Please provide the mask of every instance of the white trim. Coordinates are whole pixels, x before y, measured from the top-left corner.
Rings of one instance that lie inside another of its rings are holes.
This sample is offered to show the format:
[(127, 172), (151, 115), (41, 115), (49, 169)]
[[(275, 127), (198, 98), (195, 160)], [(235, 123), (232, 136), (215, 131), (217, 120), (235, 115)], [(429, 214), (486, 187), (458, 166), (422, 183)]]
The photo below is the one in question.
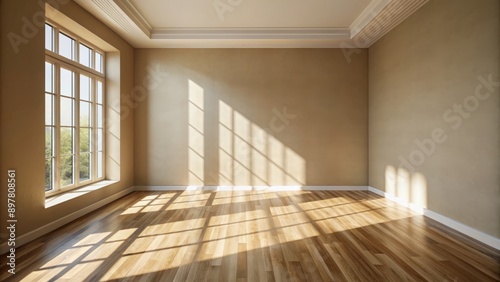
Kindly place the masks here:
[[(170, 29), (164, 26), (152, 26), (144, 15), (133, 4), (131, 0), (74, 0), (80, 5), (113, 29), (135, 48), (346, 48), (346, 46), (354, 46), (348, 48), (368, 48), (379, 38), (410, 15), (429, 0), (407, 0), (403, 1), (389, 0), (372, 0), (365, 8), (348, 26), (325, 26), (321, 28), (305, 28), (299, 27), (289, 28), (292, 32), (275, 32), (276, 28), (268, 27), (253, 29), (256, 34), (247, 31), (234, 33), (234, 29), (241, 30), (241, 28), (223, 28), (217, 29), (211, 28), (195, 27), (184, 29)], [(329, 34), (318, 33), (317, 30), (322, 28), (332, 30)], [(362, 40), (357, 40), (357, 36), (363, 36)]]
[(496, 249), (500, 251), (500, 239), (466, 225), (437, 213), (430, 210), (424, 209), (424, 216), (425, 216), (441, 223), (466, 235), (475, 239)]
[(113, 180), (105, 180), (97, 182), (77, 188), (67, 191), (62, 191), (54, 195), (48, 196), (46, 194), (45, 204), (45, 208), (47, 209), (82, 196), (94, 191), (105, 188), (118, 182), (119, 181)]
[(383, 197), (395, 202), (405, 207), (410, 209), (415, 212), (422, 215), (424, 214), (424, 208), (420, 206), (408, 202), (401, 198), (400, 198), (388, 193), (386, 193), (378, 189), (368, 186), (367, 190), (376, 194)]
[[(46, 234), (89, 213), (110, 203), (130, 193), (134, 192), (135, 188), (132, 186), (104, 199), (90, 205), (80, 210), (74, 212), (38, 228), (26, 234), (20, 236), (16, 238), (16, 248), (17, 248)], [(0, 245), (0, 254), (7, 253), (10, 247), (7, 246), (7, 242)]]
[(348, 40), (351, 36), (349, 28), (196, 28), (154, 28), (151, 32), (150, 39), (172, 39), (181, 40), (204, 39), (217, 40), (238, 39), (249, 40), (262, 39), (281, 40), (285, 39), (292, 40)]
[(393, 201), (401, 205), (409, 208), (415, 211), (444, 225), (468, 236), (500, 251), (500, 239), (490, 235), (466, 225), (442, 215), (430, 210), (425, 208), (408, 202), (391, 194), (385, 192), (373, 187), (368, 186), (368, 191), (369, 191)]
[(148, 37), (150, 37), (152, 32), (152, 28), (150, 24), (131, 2), (128, 0), (114, 0), (115, 4), (140, 28)]
[(350, 30), (351, 38), (353, 38), (371, 22), (390, 2), (395, 0), (373, 0), (367, 7), (353, 22), (350, 26)]
[(430, 0), (405, 0), (403, 1), (392, 1), (384, 8), (370, 21), (359, 31), (355, 31), (351, 30), (352, 34), (352, 42), (356, 48), (369, 48), (382, 37), (393, 29), (429, 1)]
[(300, 190), (307, 191), (366, 191), (368, 186), (136, 186), (135, 189), (137, 191), (199, 191), (203, 190), (212, 191), (302, 191)]

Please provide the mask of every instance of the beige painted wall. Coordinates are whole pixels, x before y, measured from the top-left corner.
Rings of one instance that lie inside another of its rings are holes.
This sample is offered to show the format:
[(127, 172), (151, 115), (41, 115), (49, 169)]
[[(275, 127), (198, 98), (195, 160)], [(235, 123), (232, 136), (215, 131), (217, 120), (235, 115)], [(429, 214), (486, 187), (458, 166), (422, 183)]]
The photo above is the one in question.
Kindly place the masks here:
[[(484, 86), (483, 80), (500, 81), (499, 72), (499, 0), (470, 1), (466, 0), (432, 0), (370, 48), (369, 53), (369, 179), (370, 186), (398, 195), (415, 203), (425, 205), (431, 210), (500, 238), (500, 131), (499, 91), (498, 86)], [(422, 149), (414, 142), (424, 142), (427, 149)], [(433, 145), (427, 139), (434, 138)]]
[[(136, 185), (319, 185), (367, 185), (367, 51), (363, 50), (349, 65), (339, 49), (140, 49), (135, 52), (135, 73), (136, 85), (146, 85), (148, 90), (144, 92), (138, 91), (136, 97), (138, 102), (135, 114), (135, 171)], [(279, 116), (285, 108), (288, 114), (297, 116), (282, 122)], [(155, 78), (148, 73), (148, 67), (165, 72)]]
[[(122, 115), (119, 128), (114, 128), (113, 133), (121, 140), (118, 153), (113, 150), (108, 151), (120, 165), (118, 174), (113, 177), (120, 178), (119, 182), (106, 188), (92, 192), (78, 198), (50, 208), (45, 209), (44, 178), (44, 53), (44, 35), (43, 28), (26, 36), (26, 43), (20, 44), (18, 54), (14, 51), (7, 36), (11, 32), (22, 36), (23, 18), (31, 22), (34, 16), (43, 22), (44, 7), (38, 5), (37, 1), (2, 0), (0, 6), (0, 128), (1, 132), (0, 151), (1, 160), (0, 169), (0, 202), (6, 203), (7, 169), (17, 170), (17, 192), (16, 199), (18, 223), (16, 233), (20, 236), (107, 197), (133, 185), (133, 114)], [(110, 56), (110, 65), (119, 67), (113, 74), (121, 73), (121, 82), (117, 85), (108, 85), (124, 97), (130, 95), (133, 85), (133, 48), (112, 31), (72, 1), (57, 1), (70, 3), (60, 5), (60, 10), (77, 22), (106, 41), (119, 51), (120, 62), (118, 66), (115, 56)], [(6, 209), (3, 203), (0, 212), (2, 224), (4, 227), (6, 216)], [(5, 230), (3, 226), (0, 232), (5, 236)], [(117, 142), (109, 137), (108, 142)], [(113, 104), (119, 111), (120, 105)]]

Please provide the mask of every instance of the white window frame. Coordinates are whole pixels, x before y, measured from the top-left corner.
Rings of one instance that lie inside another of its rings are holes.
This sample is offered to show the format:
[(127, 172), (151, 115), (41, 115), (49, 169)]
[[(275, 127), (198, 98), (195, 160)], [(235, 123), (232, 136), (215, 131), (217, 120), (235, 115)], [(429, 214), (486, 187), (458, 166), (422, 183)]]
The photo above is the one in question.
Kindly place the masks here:
[[(52, 110), (53, 114), (53, 133), (52, 146), (54, 162), (52, 169), (52, 190), (46, 191), (46, 196), (50, 196), (105, 180), (106, 172), (106, 126), (105, 122), (106, 118), (105, 87), (106, 80), (105, 73), (105, 52), (55, 23), (47, 19), (45, 23), (53, 27), (52, 44), (54, 51), (45, 49), (45, 62), (54, 65), (53, 80), (53, 92), (54, 101)], [(60, 120), (60, 107), (59, 103), (61, 98), (60, 85), (60, 68), (66, 69), (74, 73), (74, 97), (72, 97), (74, 105), (73, 120), (73, 153), (74, 157), (73, 164), (73, 183), (67, 186), (61, 187), (60, 166), (61, 157), (60, 152), (60, 136), (61, 129)], [(80, 102), (86, 100), (80, 100), (80, 75), (85, 75), (93, 80), (90, 91), (91, 95), (90, 101), (92, 114), (91, 118), (91, 133), (90, 140), (91, 144), (90, 179), (80, 182), (80, 159)], [(97, 177), (98, 173), (97, 167), (98, 159), (97, 136), (97, 131), (99, 127), (97, 123), (97, 83), (99, 80), (102, 84), (102, 105), (102, 127), (102, 173), (101, 177)], [(58, 49), (59, 32), (61, 32), (75, 41), (74, 50), (74, 61), (59, 54)], [(84, 65), (79, 63), (79, 50), (80, 43), (93, 50), (90, 60), (90, 68)], [(97, 51), (101, 56), (101, 72), (93, 69)]]

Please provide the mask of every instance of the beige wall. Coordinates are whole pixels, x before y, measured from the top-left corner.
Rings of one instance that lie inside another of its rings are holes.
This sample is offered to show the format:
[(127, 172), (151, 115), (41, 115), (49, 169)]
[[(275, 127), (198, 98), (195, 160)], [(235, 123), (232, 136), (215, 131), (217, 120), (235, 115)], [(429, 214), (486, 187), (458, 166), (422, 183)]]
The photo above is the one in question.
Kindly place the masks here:
[[(135, 113), (135, 169), (136, 185), (338, 185), (367, 185), (367, 53), (365, 49), (349, 65), (339, 49), (140, 49), (135, 52), (135, 77), (137, 85), (146, 85), (147, 92), (137, 92), (138, 104)], [(285, 106), (288, 114), (297, 116), (284, 122), (278, 118)], [(147, 70), (149, 66), (164, 72), (155, 79)], [(145, 77), (148, 83), (143, 84)]]
[[(22, 36), (23, 18), (32, 21), (33, 15), (40, 16), (34, 19), (43, 21), (44, 7), (38, 5), (36, 1), (3, 0), (0, 3), (0, 98), (0, 128), (1, 132), (0, 151), (1, 160), (0, 169), (0, 180), (1, 186), (0, 201), (6, 204), (6, 178), (8, 169), (15, 169), (17, 173), (17, 192), (16, 199), (18, 223), (16, 233), (20, 236), (39, 227), (54, 221), (133, 185), (133, 115), (122, 116), (119, 128), (113, 129), (115, 136), (121, 140), (118, 152), (110, 151), (119, 164), (119, 182), (106, 188), (92, 192), (78, 198), (50, 208), (45, 209), (44, 178), (44, 36), (43, 28), (39, 29), (26, 37), (26, 43), (19, 45), (19, 53), (14, 51), (7, 36), (11, 32)], [(79, 6), (72, 1), (57, 1), (69, 3), (60, 6), (61, 11), (92, 32), (106, 41), (119, 51), (120, 64), (116, 64), (116, 56), (110, 56), (111, 63), (121, 75), (121, 81), (118, 86), (109, 85), (124, 98), (131, 93), (133, 81), (133, 50), (131, 46)], [(6, 210), (2, 204), (0, 212), (3, 227), (6, 217)], [(5, 227), (0, 231), (5, 237)], [(119, 104), (113, 106), (119, 110)]]
[[(483, 85), (482, 79), (499, 81), (499, 0), (470, 1), (466, 0), (432, 0), (369, 49), (369, 55), (369, 165), (370, 185), (427, 207), (431, 210), (500, 238), (500, 165), (499, 92), (498, 85), (487, 87)], [(427, 149), (420, 149), (415, 142), (424, 142)], [(433, 146), (429, 139), (434, 137)]]

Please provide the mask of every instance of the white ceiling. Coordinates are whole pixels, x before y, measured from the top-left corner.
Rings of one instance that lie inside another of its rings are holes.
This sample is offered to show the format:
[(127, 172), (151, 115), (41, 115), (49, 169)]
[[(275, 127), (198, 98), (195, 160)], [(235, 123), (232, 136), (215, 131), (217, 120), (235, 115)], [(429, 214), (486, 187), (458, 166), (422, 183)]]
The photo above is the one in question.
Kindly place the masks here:
[(137, 48), (280, 48), (306, 48), (351, 47), (364, 48), (368, 47), (429, 0), (422, 0), (252, 0), (74, 0), (118, 33)]
[(316, 27), (340, 27), (347, 28), (373, 0), (315, 0), (311, 1), (303, 0), (236, 0), (232, 2), (228, 1), (184, 0), (131, 0), (130, 2), (154, 28), (266, 28), (273, 27), (277, 28)]

